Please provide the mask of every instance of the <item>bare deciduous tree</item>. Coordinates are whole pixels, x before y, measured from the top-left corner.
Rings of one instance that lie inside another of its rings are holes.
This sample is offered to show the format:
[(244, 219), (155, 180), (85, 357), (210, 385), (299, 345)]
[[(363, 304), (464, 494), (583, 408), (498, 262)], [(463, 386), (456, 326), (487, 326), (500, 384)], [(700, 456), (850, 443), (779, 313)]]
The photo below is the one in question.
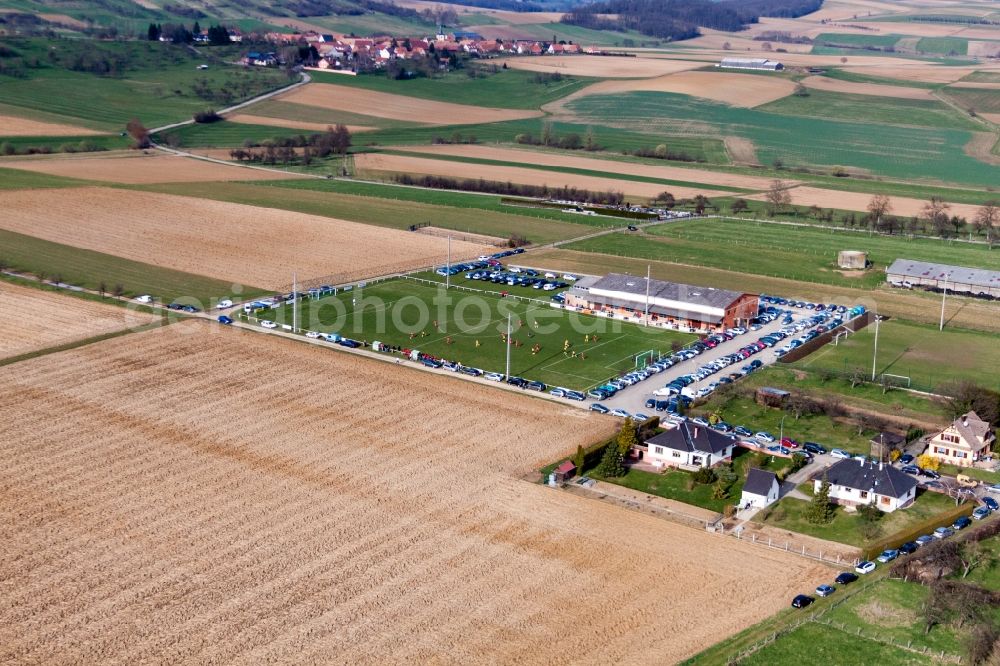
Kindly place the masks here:
[(777, 212), (781, 212), (787, 208), (791, 203), (791, 196), (785, 183), (781, 180), (775, 179), (771, 184), (765, 196), (769, 209), (769, 214), (773, 215)]
[(887, 195), (881, 194), (876, 194), (871, 199), (867, 207), (870, 221), (874, 225), (879, 224), (882, 219), (891, 212), (892, 208), (891, 200)]

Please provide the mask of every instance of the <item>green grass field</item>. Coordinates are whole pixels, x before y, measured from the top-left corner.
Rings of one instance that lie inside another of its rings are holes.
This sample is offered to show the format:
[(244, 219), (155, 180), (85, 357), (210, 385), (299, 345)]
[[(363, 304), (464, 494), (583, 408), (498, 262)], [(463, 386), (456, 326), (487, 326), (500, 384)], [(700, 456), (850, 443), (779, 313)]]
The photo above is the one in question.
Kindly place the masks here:
[(979, 113), (1000, 113), (1000, 90), (948, 87), (941, 90), (941, 93), (963, 109), (971, 109)]
[[(652, 331), (630, 324), (555, 309), (549, 306), (548, 294), (528, 288), (510, 288), (511, 293), (539, 300), (527, 303), (490, 294), (454, 290), (447, 292), (439, 287), (409, 280), (394, 280), (314, 301), (301, 303), (300, 328), (335, 333), (371, 343), (377, 341), (420, 351), (487, 371), (504, 373), (506, 348), (499, 335), (506, 331), (507, 314), (511, 313), (514, 330), (512, 339), (522, 344), (511, 348), (511, 374), (554, 385), (583, 390), (635, 367), (634, 355), (654, 348), (667, 353), (675, 340), (685, 344), (695, 337), (669, 331)], [(282, 324), (292, 324), (292, 306), (284, 306), (276, 310), (264, 310), (260, 317)], [(568, 353), (564, 353), (564, 341), (572, 343)], [(542, 349), (533, 355), (531, 348), (537, 343)], [(457, 284), (468, 282), (459, 276)]]
[(539, 82), (535, 73), (515, 69), (501, 70), (495, 74), (484, 74), (472, 79), (466, 72), (473, 71), (471, 64), (469, 70), (455, 70), (439, 77), (429, 78), (424, 77), (406, 80), (391, 79), (384, 74), (367, 74), (354, 77), (320, 72), (313, 73), (313, 80), (318, 83), (329, 83), (421, 98), (475, 106), (518, 109), (536, 109), (547, 103), (566, 96), (599, 80), (595, 78), (567, 76), (556, 82)]
[(930, 89), (940, 87), (941, 84), (936, 84), (917, 81), (906, 79), (899, 79), (869, 75), (848, 71), (837, 67), (833, 67), (826, 70), (823, 77), (854, 82), (879, 84)]
[(828, 33), (821, 33), (814, 38), (814, 43), (818, 46), (824, 46), (828, 44), (842, 45), (850, 48), (877, 47), (886, 48), (894, 45), (905, 35), (897, 34), (888, 34), (884, 35), (866, 34)]
[(820, 663), (830, 666), (856, 666), (860, 664), (878, 664), (882, 666), (921, 666), (927, 663), (927, 657), (913, 652), (865, 638), (826, 625), (815, 623), (808, 623), (780, 637), (777, 641), (739, 662), (746, 666), (780, 666), (803, 663), (804, 659), (811, 663)]
[[(0, 229), (0, 258), (12, 269), (51, 278), (59, 277), (63, 282), (97, 291), (101, 282), (105, 282), (110, 292), (116, 284), (121, 284), (128, 296), (150, 294), (164, 301), (169, 301), (182, 297), (193, 298), (206, 305), (213, 298), (220, 299), (232, 295), (233, 285), (228, 282), (159, 267), (97, 252), (81, 249), (7, 231)], [(243, 296), (257, 296), (266, 293), (260, 288), (244, 287)]]
[(975, 71), (961, 79), (961, 81), (970, 82), (979, 82), (1000, 83), (1000, 72)]
[(81, 180), (22, 170), (5, 168), (0, 168), (0, 190), (76, 187), (90, 185), (90, 181)]
[[(808, 226), (796, 226), (728, 219), (710, 219), (673, 222), (646, 228), (643, 234), (617, 233), (579, 241), (565, 247), (570, 249), (725, 269), (754, 274), (789, 278), (795, 280), (869, 289), (884, 282), (884, 267), (899, 257), (984, 268), (996, 268), (997, 258), (984, 246), (973, 246), (932, 239), (911, 239), (832, 230)], [(836, 267), (837, 252), (848, 247), (866, 251), (875, 266), (862, 277), (845, 277)]]
[[(785, 497), (762, 514), (758, 514), (757, 519), (775, 527), (853, 546), (864, 548), (894, 534), (903, 534), (941, 516), (940, 522), (949, 524), (955, 519), (950, 515), (955, 509), (955, 501), (947, 495), (918, 489), (917, 497), (912, 506), (883, 515), (879, 522), (882, 531), (874, 540), (866, 540), (859, 531), (860, 519), (857, 513), (847, 513), (841, 506), (836, 507), (833, 520), (829, 524), (817, 525), (809, 522), (807, 518), (810, 502), (792, 497)], [(924, 531), (931, 532), (934, 527), (929, 527)], [(966, 513), (972, 513), (970, 505)], [(808, 491), (811, 495), (811, 483)]]
[(819, 90), (810, 90), (808, 96), (791, 96), (757, 107), (758, 111), (796, 116), (804, 116), (850, 122), (857, 122), (893, 125), (905, 125), (975, 131), (981, 130), (982, 126), (940, 101), (893, 98), (830, 92)]
[[(1000, 379), (994, 369), (1000, 366), (1000, 347), (996, 343), (996, 335), (960, 329), (947, 328), (940, 332), (936, 326), (919, 324), (902, 320), (890, 319), (879, 326), (877, 374), (886, 373), (911, 377), (912, 388), (931, 391), (961, 380), (970, 380), (993, 390), (1000, 390)], [(864, 368), (866, 373), (871, 373), (874, 342), (874, 326), (870, 326), (834, 346), (827, 346), (795, 364), (809, 370), (828, 370), (839, 373), (847, 373), (856, 368)], [(953, 304), (946, 312), (946, 317), (961, 305)]]
[(927, 53), (947, 55), (966, 55), (968, 51), (968, 39), (953, 37), (923, 37), (917, 42), (916, 49), (919, 53)]
[[(932, 128), (826, 119), (773, 113), (754, 109), (741, 109), (676, 94), (649, 92), (637, 92), (612, 96), (591, 96), (572, 101), (568, 106), (583, 123), (609, 124), (634, 132), (644, 132), (656, 135), (684, 133), (689, 136), (712, 137), (735, 135), (751, 140), (756, 145), (758, 158), (765, 163), (783, 162), (787, 166), (846, 166), (893, 178), (927, 180), (978, 186), (993, 186), (1000, 181), (1000, 167), (984, 164), (965, 154), (962, 149), (972, 136), (969, 131), (947, 128)], [(890, 152), (882, 149), (887, 145), (894, 147)], [(903, 114), (897, 122), (907, 122)]]
[[(418, 124), (400, 120), (394, 120), (367, 115), (278, 100), (267, 100), (255, 104), (247, 109), (248, 113), (255, 115), (288, 120), (335, 125), (339, 123), (345, 124), (383, 128), (402, 128), (418, 126)], [(354, 136), (356, 141), (364, 137), (359, 133)], [(347, 79), (352, 77), (340, 77)]]
[[(556, 217), (531, 216), (536, 209), (499, 206), (499, 197), (482, 197), (482, 206), (442, 205), (433, 202), (433, 197), (420, 197), (427, 191), (414, 188), (392, 188), (388, 186), (382, 189), (358, 187), (356, 191), (368, 193), (364, 195), (347, 194), (348, 189), (329, 191), (319, 186), (312, 190), (306, 182), (301, 188), (288, 187), (293, 181), (276, 181), (273, 185), (237, 183), (212, 183), (172, 184), (141, 186), (137, 189), (228, 201), (326, 216), (399, 229), (405, 229), (415, 223), (426, 223), (458, 231), (484, 234), (506, 239), (513, 233), (521, 234), (532, 243), (539, 244), (581, 236), (593, 232), (594, 226), (561, 221)], [(607, 218), (588, 218), (584, 216), (572, 216), (578, 219), (587, 219), (593, 225), (617, 226), (625, 223)], [(571, 216), (561, 213), (563, 219)]]

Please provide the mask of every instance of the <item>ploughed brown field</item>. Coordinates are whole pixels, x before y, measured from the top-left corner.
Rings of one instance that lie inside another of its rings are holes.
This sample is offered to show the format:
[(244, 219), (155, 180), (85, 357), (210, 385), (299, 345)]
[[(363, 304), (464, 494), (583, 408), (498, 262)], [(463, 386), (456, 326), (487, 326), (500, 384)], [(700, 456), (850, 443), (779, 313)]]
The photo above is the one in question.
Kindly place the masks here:
[(300, 178), (298, 174), (284, 174), (274, 170), (266, 170), (226, 165), (174, 155), (144, 155), (139, 153), (104, 155), (99, 153), (79, 155), (38, 158), (14, 158), (0, 161), (0, 166), (60, 176), (124, 184), (139, 184), (181, 182), (265, 180)]
[(0, 114), (0, 136), (6, 137), (27, 136), (87, 136), (100, 134), (100, 132), (82, 127), (66, 124), (41, 121), (15, 116)]
[(108, 304), (104, 304), (5, 282), (0, 282), (0, 343), (0, 359), (20, 355), (154, 322), (154, 315), (134, 311)]
[[(448, 251), (444, 240), (404, 231), (296, 212), (173, 195), (95, 187), (51, 190), (0, 191), (0, 205), (7, 213), (0, 217), (0, 228), (56, 242), (177, 270), (258, 287), (279, 289), (291, 284), (293, 270), (301, 280), (333, 275), (345, 281), (444, 263)], [(451, 245), (452, 257), (458, 261), (496, 250), (489, 246), (453, 241)]]
[(402, 120), (431, 125), (473, 124), (496, 122), (536, 117), (542, 115), (539, 111), (503, 109), (473, 106), (418, 98), (328, 83), (311, 83), (279, 97), (282, 101), (362, 114), (379, 118)]
[(131, 663), (152, 659), (179, 663), (547, 663), (571, 660), (592, 663), (665, 663), (677, 661), (784, 607), (791, 596), (829, 577), (829, 570), (805, 560), (547, 488), (518, 479), (541, 463), (612, 432), (618, 421), (566, 406), (279, 338), (190, 321), (0, 368), (1, 535), (0, 662)]

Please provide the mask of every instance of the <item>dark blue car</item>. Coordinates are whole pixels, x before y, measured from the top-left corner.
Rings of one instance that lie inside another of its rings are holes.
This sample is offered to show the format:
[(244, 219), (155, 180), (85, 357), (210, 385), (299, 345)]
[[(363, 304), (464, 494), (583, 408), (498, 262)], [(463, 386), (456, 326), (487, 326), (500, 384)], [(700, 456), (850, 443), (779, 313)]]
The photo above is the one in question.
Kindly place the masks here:
[(233, 319), (227, 316), (223, 315), (218, 317), (218, 322), (221, 324), (226, 325), (230, 325), (233, 323)]

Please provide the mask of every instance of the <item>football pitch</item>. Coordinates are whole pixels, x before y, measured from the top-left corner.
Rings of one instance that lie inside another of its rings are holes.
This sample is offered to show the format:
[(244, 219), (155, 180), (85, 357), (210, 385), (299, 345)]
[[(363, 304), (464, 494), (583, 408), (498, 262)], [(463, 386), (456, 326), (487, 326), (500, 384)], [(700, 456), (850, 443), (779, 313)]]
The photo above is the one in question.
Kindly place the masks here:
[[(488, 372), (506, 372), (506, 335), (509, 317), (511, 375), (583, 391), (636, 366), (636, 356), (653, 350), (653, 354), (664, 354), (695, 339), (691, 334), (642, 327), (631, 323), (556, 309), (535, 290), (510, 288), (511, 296), (432, 285), (405, 279), (396, 279), (313, 300), (299, 301), (298, 330), (334, 333), (370, 344), (376, 342), (411, 349)], [(293, 306), (284, 305), (277, 309), (261, 311), (255, 316), (289, 326), (293, 325)]]

